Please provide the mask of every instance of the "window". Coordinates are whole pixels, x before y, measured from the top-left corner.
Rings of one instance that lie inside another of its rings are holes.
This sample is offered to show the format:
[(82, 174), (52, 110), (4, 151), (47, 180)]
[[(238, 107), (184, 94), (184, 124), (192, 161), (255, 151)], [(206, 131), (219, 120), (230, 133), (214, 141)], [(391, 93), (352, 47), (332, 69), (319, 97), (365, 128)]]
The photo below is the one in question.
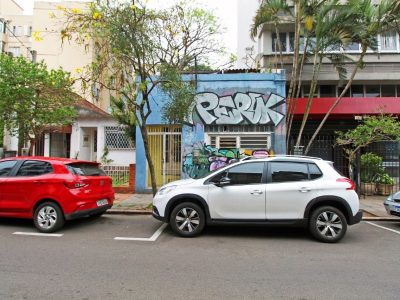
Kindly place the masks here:
[(380, 39), (380, 44), (381, 50), (396, 50), (396, 33), (394, 32), (389, 32), (385, 34), (381, 34)]
[(19, 37), (23, 35), (24, 29), (23, 31), (23, 26), (13, 26), (13, 35), (17, 37)]
[(70, 173), (77, 175), (90, 176), (101, 176), (106, 175), (104, 171), (102, 169), (101, 170), (97, 164), (79, 163), (74, 163), (72, 164), (66, 165), (66, 167)]
[(20, 56), (21, 52), (20, 54), (20, 48), (18, 47), (9, 47), (9, 52), (13, 55), (11, 56), (16, 57)]
[(5, 22), (0, 20), (0, 33), (5, 33), (6, 31), (6, 23)]
[(345, 46), (345, 50), (350, 51), (359, 51), (360, 47), (360, 44), (356, 42), (351, 42), (353, 43), (349, 43), (347, 46), (346, 48)]
[(384, 97), (395, 97), (396, 95), (396, 86), (394, 85), (382, 85), (381, 88), (381, 96)]
[(270, 162), (271, 182), (276, 183), (282, 182), (303, 181), (309, 179), (308, 174), (308, 168), (306, 163), (286, 162)]
[(366, 97), (380, 97), (380, 85), (367, 85), (365, 86), (366, 92)]
[(16, 163), (16, 161), (15, 160), (11, 160), (9, 161), (5, 161), (0, 163), (0, 177), (5, 177), (9, 175)]
[(336, 86), (332, 85), (321, 85), (320, 87), (319, 85), (320, 96), (321, 98), (328, 97), (336, 97)]
[(294, 32), (289, 32), (289, 52), (294, 52)]
[(261, 133), (259, 134), (250, 134), (244, 135), (246, 134), (228, 135), (210, 135), (210, 145), (215, 148), (242, 149), (257, 150), (266, 149), (270, 149), (271, 145), (271, 135), (267, 133)]
[[(343, 96), (344, 97), (350, 97), (350, 95), (351, 87), (350, 87)], [(344, 87), (338, 87), (338, 96), (340, 96), (344, 89)]]
[(316, 164), (311, 163), (309, 164), (308, 165), (309, 169), (310, 179), (316, 179), (322, 177), (322, 175), (323, 175), (321, 171)]
[(127, 135), (125, 128), (120, 126), (106, 126), (105, 129), (105, 143), (107, 148), (110, 149), (133, 149), (133, 143), (129, 137)]
[(223, 171), (230, 180), (230, 185), (258, 184), (261, 183), (264, 167), (264, 162), (248, 162), (250, 163), (245, 163), (231, 168), (227, 170), (227, 174)]
[(354, 85), (352, 86), (351, 87), (351, 97), (364, 97), (363, 85)]
[(53, 172), (53, 169), (50, 163), (42, 161), (25, 161), (19, 169), (16, 175), (17, 176), (35, 176), (47, 174)]
[[(282, 52), (286, 52), (287, 51), (286, 34), (287, 33), (279, 33), (279, 35), (281, 46), (281, 50)], [(279, 52), (279, 46), (276, 33), (272, 33), (272, 52)]]
[(302, 91), (303, 97), (309, 97), (310, 92), (310, 88), (312, 88), (308, 85), (303, 85), (302, 87)]

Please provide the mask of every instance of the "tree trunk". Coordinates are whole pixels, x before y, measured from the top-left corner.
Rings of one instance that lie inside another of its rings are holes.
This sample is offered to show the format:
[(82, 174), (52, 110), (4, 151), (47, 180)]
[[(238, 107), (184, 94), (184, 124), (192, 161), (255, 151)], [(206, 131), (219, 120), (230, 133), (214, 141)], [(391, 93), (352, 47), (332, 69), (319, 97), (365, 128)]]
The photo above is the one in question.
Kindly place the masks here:
[(299, 132), (296, 143), (296, 146), (300, 146), (301, 139), (311, 108), (313, 98), (318, 79), (320, 67), (322, 62), (322, 57), (319, 57), (318, 52), (317, 50), (314, 56), (313, 67), (314, 65), (313, 71), (313, 75), (310, 88), (310, 91), (306, 106), (306, 109), (303, 116), (302, 124), (301, 124)]
[(344, 95), (350, 87), (359, 68), (364, 56), (365, 56), (365, 52), (363, 51), (352, 73), (350, 78), (343, 91), (342, 92), (329, 109), (325, 115), (323, 119), (313, 134), (305, 150), (304, 154), (307, 154), (309, 151), (313, 142), (319, 133), (323, 126), (327, 120), (331, 113), (339, 103), (343, 97)]
[(294, 47), (294, 51), (292, 69), (291, 79), (289, 87), (289, 91), (287, 97), (289, 97), (289, 101), (287, 102), (286, 123), (287, 126), (286, 131), (287, 139), (286, 148), (286, 152), (289, 153), (289, 138), (291, 130), (293, 106), (294, 105), (293, 100), (296, 89), (300, 89), (300, 85), (297, 85), (298, 81), (299, 71), (298, 73), (299, 64), (298, 66), (300, 35), (301, 23), (300, 6), (301, 4), (299, 0), (294, 0), (295, 10), (295, 26)]
[(287, 151), (289, 154), (289, 144), (291, 131), (293, 120), (297, 105), (301, 90), (302, 74), (305, 61), (307, 55), (306, 54), (308, 47), (308, 42), (309, 40), (307, 35), (304, 50), (300, 64), (298, 67), (296, 77), (295, 79), (296, 81), (294, 85), (295, 88), (291, 94), (292, 94), (291, 104), (289, 114), (289, 120), (287, 126), (287, 147), (288, 151)]
[(36, 143), (36, 138), (30, 138), (30, 144), (28, 154), (29, 156), (33, 156), (34, 154), (34, 150)]
[(145, 153), (149, 169), (150, 174), (151, 184), (153, 196), (155, 196), (155, 195), (157, 191), (157, 185), (156, 181), (155, 172), (153, 161), (151, 156), (148, 141), (148, 135), (146, 123), (142, 123), (139, 127), (140, 127), (142, 137), (144, 146)]

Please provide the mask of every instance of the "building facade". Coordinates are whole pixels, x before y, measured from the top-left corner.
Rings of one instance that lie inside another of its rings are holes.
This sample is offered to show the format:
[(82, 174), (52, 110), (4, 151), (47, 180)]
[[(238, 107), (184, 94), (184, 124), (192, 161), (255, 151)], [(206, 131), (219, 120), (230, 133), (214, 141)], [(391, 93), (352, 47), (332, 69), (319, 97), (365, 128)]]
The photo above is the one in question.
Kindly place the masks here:
[[(400, 37), (398, 32), (391, 31), (377, 35), (378, 47), (377, 52), (369, 51), (365, 55), (363, 68), (359, 69), (350, 88), (345, 96), (333, 111), (314, 142), (308, 155), (321, 157), (335, 162), (337, 166), (345, 172), (347, 164), (343, 155), (343, 151), (335, 146), (336, 131), (346, 131), (356, 127), (364, 117), (369, 115), (388, 114), (400, 116)], [(265, 23), (257, 35), (258, 53), (262, 69), (268, 69), (274, 66), (281, 66), (281, 60), (287, 76), (287, 84), (289, 84), (292, 68), (294, 47), (293, 43), (295, 27), (293, 17), (282, 13), (279, 23), (279, 33), (282, 44), (282, 60), (279, 59), (280, 54), (276, 45), (277, 38), (276, 29), (273, 23)], [(344, 87), (331, 61), (324, 59), (321, 66), (318, 84), (312, 102), (310, 114), (305, 129), (301, 145), (306, 146), (309, 140), (328, 110), (342, 91)], [(304, 64), (300, 96), (294, 114), (294, 120), (289, 148), (292, 153), (306, 105), (310, 91), (310, 84), (312, 79), (313, 65), (311, 59)], [(391, 176), (400, 181), (399, 167), (400, 148), (398, 142), (387, 142), (384, 147), (375, 150), (374, 145), (363, 151), (374, 151), (383, 157), (385, 168), (392, 171)], [(352, 43), (345, 49), (339, 49), (340, 53), (346, 54), (355, 61), (360, 57), (361, 47), (359, 43)], [(347, 61), (344, 66), (349, 75), (354, 67), (354, 63)], [(287, 1), (293, 14), (295, 13), (293, 2)]]
[[(283, 72), (274, 74), (270, 73), (220, 74), (200, 74), (196, 76), (186, 76), (185, 80), (196, 80), (197, 92), (191, 111), (192, 113), (185, 125), (168, 125), (162, 118), (162, 105), (168, 98), (157, 88), (152, 93), (152, 113), (148, 120), (150, 153), (154, 162), (157, 185), (159, 187), (171, 181), (183, 178), (197, 178), (225, 165), (235, 161), (245, 154), (252, 155), (268, 155), (272, 153), (283, 154), (285, 150), (285, 116), (286, 112), (285, 97), (285, 76)], [(148, 190), (151, 184), (143, 143), (139, 129), (137, 129), (137, 138), (136, 191), (142, 192)]]
[[(0, 0), (0, 52), (15, 56), (23, 56), (30, 60), (37, 61), (43, 60), (49, 69), (57, 69), (61, 67), (65, 71), (70, 72), (72, 77), (79, 78), (86, 68), (94, 59), (94, 48), (91, 42), (87, 47), (77, 44), (73, 39), (61, 41), (61, 30), (65, 19), (63, 15), (65, 9), (73, 9), (86, 10), (88, 2), (72, 1), (58, 1), (54, 2), (34, 1), (33, 13), (25, 16), (23, 10), (14, 0)], [(34, 151), (38, 155), (68, 157), (96, 161), (107, 160), (110, 164), (127, 165), (135, 163), (135, 155), (134, 146), (125, 135), (124, 130), (110, 115), (110, 93), (106, 90), (94, 85), (88, 89), (83, 89), (78, 80), (73, 89), (82, 99), (77, 103), (78, 116), (75, 123), (71, 126), (54, 129), (44, 134)], [(6, 134), (3, 143), (5, 150), (10, 153), (16, 153), (18, 146), (18, 138)], [(116, 142), (117, 136), (120, 142)]]

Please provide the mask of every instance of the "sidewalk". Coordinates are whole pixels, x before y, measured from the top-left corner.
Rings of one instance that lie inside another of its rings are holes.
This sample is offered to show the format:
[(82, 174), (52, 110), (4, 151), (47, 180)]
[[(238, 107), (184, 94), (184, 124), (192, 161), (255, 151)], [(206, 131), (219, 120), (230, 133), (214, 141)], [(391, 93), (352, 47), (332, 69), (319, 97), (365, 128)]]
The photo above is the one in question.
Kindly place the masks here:
[[(115, 197), (116, 197), (113, 208), (109, 210), (108, 209), (107, 213), (116, 214), (150, 214), (152, 211), (151, 205), (152, 201), (152, 194), (140, 194), (136, 193), (134, 194), (116, 194)], [(396, 220), (400, 221), (400, 218), (388, 215), (383, 205), (384, 200), (387, 196), (379, 196), (375, 195), (373, 196), (366, 196), (368, 197), (361, 196), (360, 201), (360, 207), (364, 212), (363, 219), (368, 220)]]

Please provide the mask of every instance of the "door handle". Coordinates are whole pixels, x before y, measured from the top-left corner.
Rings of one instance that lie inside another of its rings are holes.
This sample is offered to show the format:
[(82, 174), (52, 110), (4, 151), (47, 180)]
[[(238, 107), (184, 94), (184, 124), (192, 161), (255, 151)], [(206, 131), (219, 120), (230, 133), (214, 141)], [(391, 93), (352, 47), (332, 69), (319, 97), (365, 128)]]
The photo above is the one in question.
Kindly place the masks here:
[(259, 195), (264, 193), (260, 190), (254, 190), (249, 194), (255, 195)]
[(311, 189), (307, 187), (303, 187), (299, 189), (299, 192), (306, 193), (306, 192), (310, 192), (311, 190)]

